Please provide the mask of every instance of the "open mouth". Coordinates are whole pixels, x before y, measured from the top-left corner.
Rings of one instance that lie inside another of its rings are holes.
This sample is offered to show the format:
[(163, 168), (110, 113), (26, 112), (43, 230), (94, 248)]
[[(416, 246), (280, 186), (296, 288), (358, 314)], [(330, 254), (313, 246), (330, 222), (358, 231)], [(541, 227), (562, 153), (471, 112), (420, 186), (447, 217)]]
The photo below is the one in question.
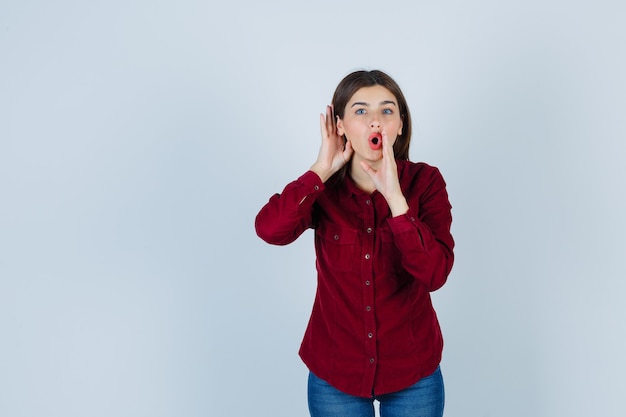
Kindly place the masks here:
[(382, 134), (380, 133), (373, 133), (369, 138), (369, 145), (371, 149), (375, 150), (379, 150), (382, 146)]

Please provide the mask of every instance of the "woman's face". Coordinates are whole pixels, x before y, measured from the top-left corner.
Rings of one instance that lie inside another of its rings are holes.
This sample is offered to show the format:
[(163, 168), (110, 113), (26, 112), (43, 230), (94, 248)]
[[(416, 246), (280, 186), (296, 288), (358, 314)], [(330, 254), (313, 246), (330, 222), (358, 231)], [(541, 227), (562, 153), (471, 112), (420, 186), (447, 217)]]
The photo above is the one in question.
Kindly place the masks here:
[(356, 158), (373, 162), (379, 161), (382, 157), (382, 132), (385, 131), (389, 139), (389, 145), (393, 146), (398, 135), (402, 134), (402, 120), (396, 97), (386, 88), (379, 85), (361, 88), (350, 98), (344, 110), (343, 118), (337, 120), (338, 133), (345, 136), (352, 146)]

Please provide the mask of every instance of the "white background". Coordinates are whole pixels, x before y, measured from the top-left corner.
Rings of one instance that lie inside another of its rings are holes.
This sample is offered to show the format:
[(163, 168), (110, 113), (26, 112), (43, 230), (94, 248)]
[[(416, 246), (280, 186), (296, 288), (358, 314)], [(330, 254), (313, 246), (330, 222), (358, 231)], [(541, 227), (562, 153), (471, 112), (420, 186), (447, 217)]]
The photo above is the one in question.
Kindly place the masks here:
[(415, 126), (411, 158), (438, 166), (446, 179), (453, 208), (457, 260), (447, 285), (434, 295), (446, 342), (442, 367), (447, 386), (446, 416), (624, 416), (625, 330), (626, 143), (626, 8), (620, 0), (430, 1), (150, 1), (146, 0), (80, 1), (3, 0), (0, 4), (0, 415), (8, 417), (137, 416), (306, 416), (306, 370), (296, 355), (313, 300), (315, 285), (313, 243), (310, 231), (288, 247), (267, 246), (254, 234), (254, 216), (270, 196), (309, 168), (320, 144), (318, 119), (340, 78), (356, 69), (383, 69), (398, 81), (409, 102)]

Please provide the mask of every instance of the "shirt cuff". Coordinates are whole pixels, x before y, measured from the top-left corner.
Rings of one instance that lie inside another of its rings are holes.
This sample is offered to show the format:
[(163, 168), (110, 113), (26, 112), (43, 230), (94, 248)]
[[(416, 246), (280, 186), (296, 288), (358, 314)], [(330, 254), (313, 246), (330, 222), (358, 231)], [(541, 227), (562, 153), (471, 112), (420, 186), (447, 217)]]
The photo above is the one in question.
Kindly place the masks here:
[(321, 179), (314, 171), (308, 171), (298, 178), (298, 180), (311, 194), (316, 193), (322, 192), (325, 188), (325, 186)]
[(389, 218), (387, 221), (394, 236), (398, 237), (407, 233), (411, 234), (416, 233), (418, 236), (423, 250), (426, 252), (429, 246), (431, 234), (426, 231), (423, 232), (423, 224), (415, 213), (410, 209), (403, 215)]
[(420, 222), (414, 214), (410, 208), (405, 214), (394, 217), (391, 217), (387, 219), (389, 225), (393, 233), (395, 234), (407, 232), (415, 229), (416, 225)]

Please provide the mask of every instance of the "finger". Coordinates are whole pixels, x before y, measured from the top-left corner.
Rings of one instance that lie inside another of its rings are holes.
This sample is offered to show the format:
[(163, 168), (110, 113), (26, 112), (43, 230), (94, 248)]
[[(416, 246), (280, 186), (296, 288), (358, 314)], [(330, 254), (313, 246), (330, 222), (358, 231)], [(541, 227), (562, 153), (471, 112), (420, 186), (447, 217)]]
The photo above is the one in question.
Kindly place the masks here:
[(322, 136), (322, 138), (326, 138), (328, 135), (326, 124), (326, 119), (324, 115), (325, 114), (320, 113), (320, 132)]
[(368, 163), (364, 161), (360, 161), (360, 165), (362, 168), (368, 175), (372, 180), (374, 179), (376, 172)]
[(386, 130), (383, 130), (382, 133), (383, 155), (388, 158), (392, 159), (394, 158), (394, 154), (393, 147), (390, 143), (389, 138), (386, 132)]
[(383, 148), (383, 166), (384, 172), (390, 175), (390, 179), (393, 178), (397, 178), (397, 166), (394, 153), (393, 146), (387, 135), (385, 131), (382, 132)]
[(344, 161), (347, 162), (349, 161), (353, 153), (353, 151), (352, 146), (350, 141), (346, 141), (344, 149), (343, 154)]
[(350, 141), (346, 141), (345, 144), (344, 149), (344, 153), (347, 152), (351, 155), (353, 151), (352, 146)]
[(335, 126), (334, 128), (335, 123), (333, 113), (333, 109), (331, 105), (327, 105), (326, 110), (326, 124), (327, 130), (330, 134), (334, 134), (335, 132)]

